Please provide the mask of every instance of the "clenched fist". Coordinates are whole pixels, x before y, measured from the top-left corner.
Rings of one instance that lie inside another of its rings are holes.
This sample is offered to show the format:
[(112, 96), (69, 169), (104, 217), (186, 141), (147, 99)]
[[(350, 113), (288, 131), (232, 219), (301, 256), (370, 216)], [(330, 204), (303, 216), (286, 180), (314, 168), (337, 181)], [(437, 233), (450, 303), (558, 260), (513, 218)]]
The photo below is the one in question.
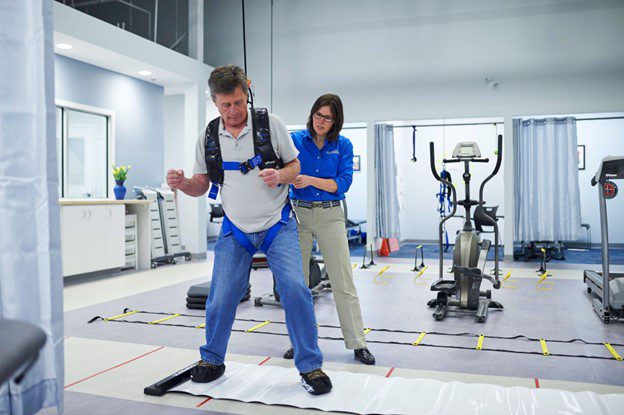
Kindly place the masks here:
[(276, 188), (280, 183), (281, 176), (279, 170), (272, 169), (264, 169), (259, 172), (259, 175), (270, 188)]
[(179, 169), (181, 170), (170, 169), (167, 173), (166, 178), (167, 183), (172, 190), (174, 190), (178, 188), (186, 179), (183, 170)]

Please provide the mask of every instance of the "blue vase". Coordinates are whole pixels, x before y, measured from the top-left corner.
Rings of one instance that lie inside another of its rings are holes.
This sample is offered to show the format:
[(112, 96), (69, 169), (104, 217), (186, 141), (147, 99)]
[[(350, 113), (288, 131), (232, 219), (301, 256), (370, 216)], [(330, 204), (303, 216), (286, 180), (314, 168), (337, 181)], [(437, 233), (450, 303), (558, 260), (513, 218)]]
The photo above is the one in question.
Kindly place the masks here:
[(116, 187), (115, 185), (114, 190), (115, 198), (118, 200), (123, 200), (125, 196), (126, 192), (126, 187), (123, 185), (124, 181), (122, 180), (116, 180)]

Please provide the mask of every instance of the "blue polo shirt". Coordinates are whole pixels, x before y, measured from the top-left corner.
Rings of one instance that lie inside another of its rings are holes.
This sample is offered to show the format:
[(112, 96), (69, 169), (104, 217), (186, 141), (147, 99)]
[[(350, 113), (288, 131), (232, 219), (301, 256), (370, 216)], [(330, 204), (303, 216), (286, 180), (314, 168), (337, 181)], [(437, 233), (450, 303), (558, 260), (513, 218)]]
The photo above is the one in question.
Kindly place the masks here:
[(345, 198), (345, 194), (351, 186), (353, 175), (353, 146), (349, 139), (341, 135), (333, 142), (326, 142), (320, 150), (316, 145), (310, 132), (307, 129), (290, 133), (296, 147), (299, 151), (298, 157), (301, 164), (301, 174), (326, 179), (334, 179), (337, 184), (337, 193), (330, 193), (312, 186), (300, 189), (296, 189), (291, 185), (290, 197), (293, 199), (309, 201), (320, 201), (341, 200)]

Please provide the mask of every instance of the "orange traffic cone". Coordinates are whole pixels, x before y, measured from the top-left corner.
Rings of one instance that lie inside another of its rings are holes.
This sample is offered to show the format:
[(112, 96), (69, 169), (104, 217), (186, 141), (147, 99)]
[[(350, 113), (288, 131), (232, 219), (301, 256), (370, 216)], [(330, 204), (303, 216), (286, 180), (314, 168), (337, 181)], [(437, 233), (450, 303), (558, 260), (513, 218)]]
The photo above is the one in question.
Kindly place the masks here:
[(388, 241), (385, 237), (382, 242), (382, 244), (379, 253), (380, 256), (389, 256), (390, 253), (388, 245)]

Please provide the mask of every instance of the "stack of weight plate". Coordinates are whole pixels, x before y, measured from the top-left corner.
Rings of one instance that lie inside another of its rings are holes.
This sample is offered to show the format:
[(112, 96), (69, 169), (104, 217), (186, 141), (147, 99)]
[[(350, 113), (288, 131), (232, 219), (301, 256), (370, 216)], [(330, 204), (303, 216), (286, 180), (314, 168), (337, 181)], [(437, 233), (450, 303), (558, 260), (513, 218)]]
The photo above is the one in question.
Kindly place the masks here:
[[(186, 307), (190, 309), (205, 309), (206, 301), (210, 293), (211, 282), (207, 282), (205, 283), (191, 286), (187, 293), (186, 303)], [(251, 293), (251, 286), (249, 283), (246, 294), (241, 300), (241, 302), (245, 301), (250, 299)]]

